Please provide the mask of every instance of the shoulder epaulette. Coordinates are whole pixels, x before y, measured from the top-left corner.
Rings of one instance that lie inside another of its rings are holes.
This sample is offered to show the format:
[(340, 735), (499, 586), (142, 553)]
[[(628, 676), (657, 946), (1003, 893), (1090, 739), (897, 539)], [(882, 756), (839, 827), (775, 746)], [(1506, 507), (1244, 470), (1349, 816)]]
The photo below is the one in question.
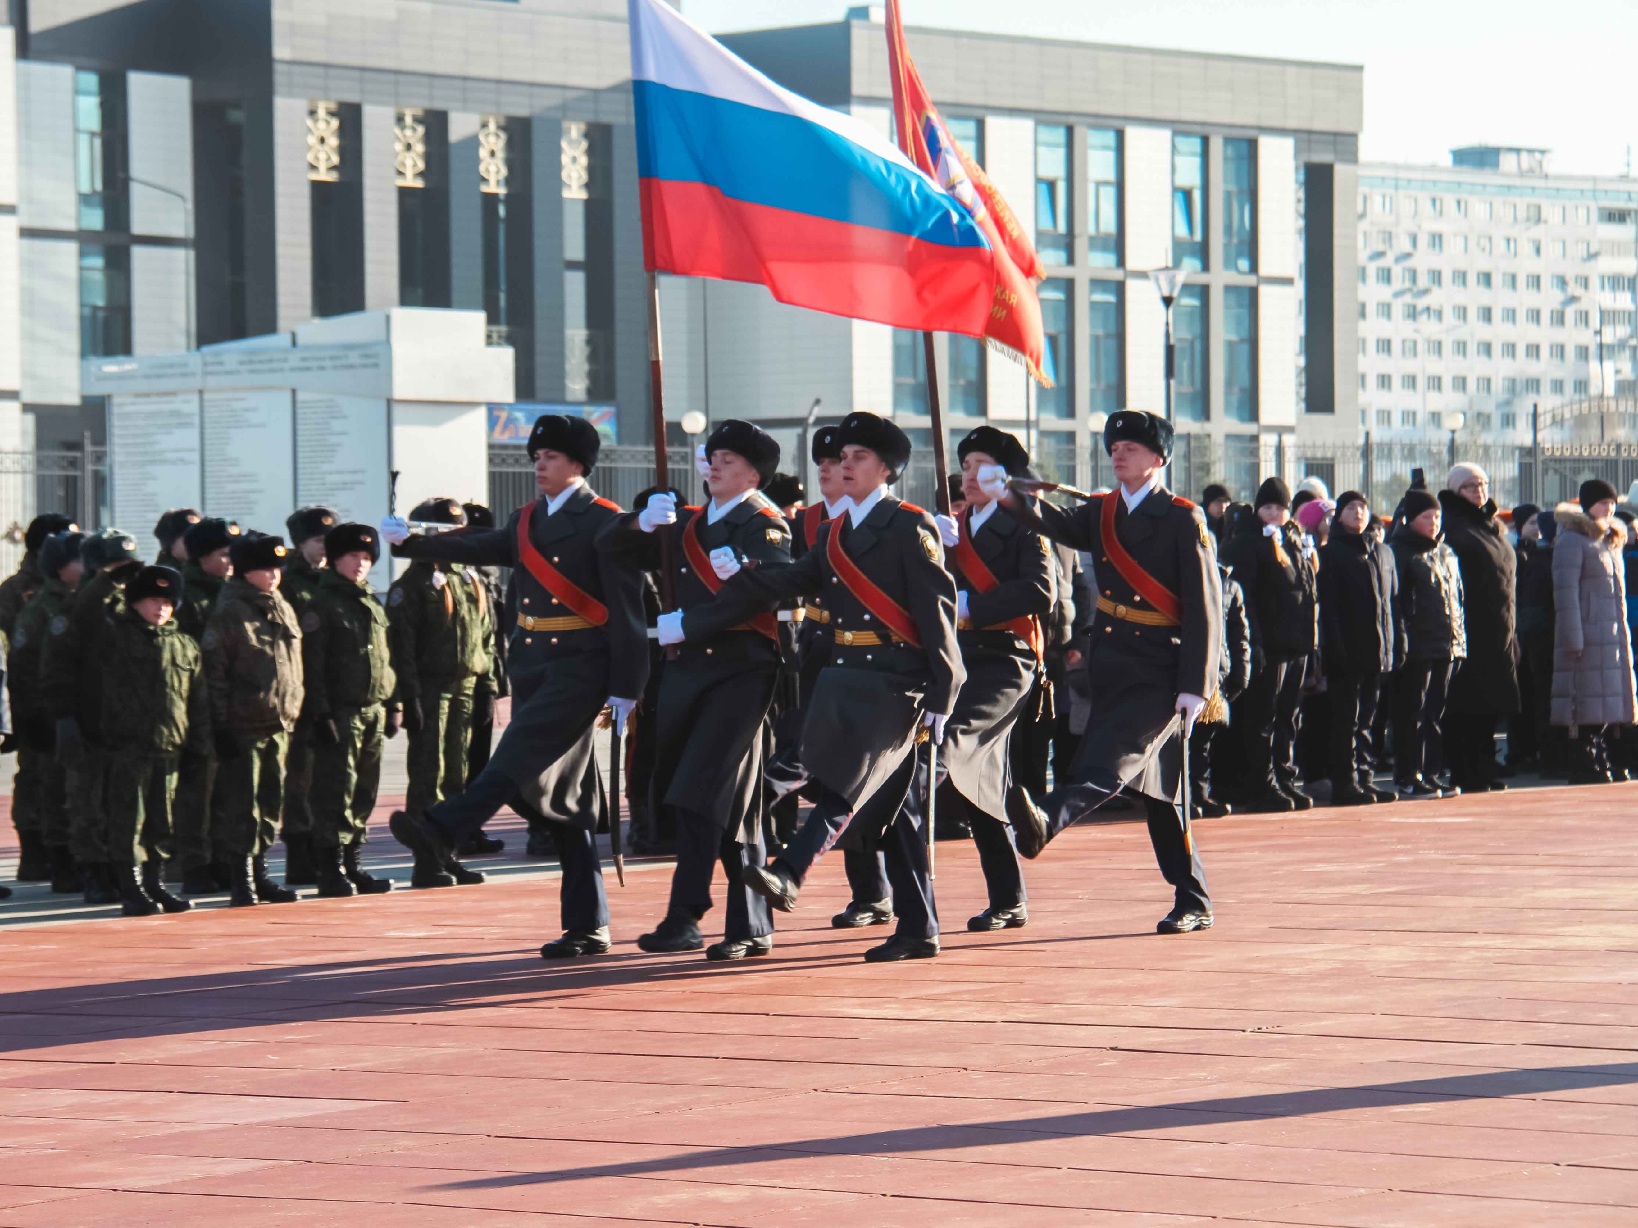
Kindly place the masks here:
[(1191, 510), (1195, 509), (1197, 505), (1183, 496), (1175, 495), (1172, 498), (1172, 505)]
[(779, 520), (785, 519), (776, 507), (770, 506), (758, 508), (758, 513)]
[(602, 507), (617, 513), (623, 512), (624, 509), (617, 503), (604, 497), (598, 496), (593, 499), (594, 506)]
[(902, 509), (916, 515), (926, 515), (927, 513), (923, 508), (905, 501), (901, 501), (900, 505)]
[(685, 505), (681, 510), (692, 513), (700, 513), (703, 509), (703, 505)]

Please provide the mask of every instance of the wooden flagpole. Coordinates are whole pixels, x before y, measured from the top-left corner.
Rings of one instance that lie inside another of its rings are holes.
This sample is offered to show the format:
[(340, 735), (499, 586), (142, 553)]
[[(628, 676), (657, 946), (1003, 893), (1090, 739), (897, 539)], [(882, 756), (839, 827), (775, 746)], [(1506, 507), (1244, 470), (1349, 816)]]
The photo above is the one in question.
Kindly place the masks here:
[[(662, 492), (669, 491), (669, 468), (663, 386), (663, 371), (660, 315), (657, 274), (651, 270), (647, 275), (650, 377), (651, 385), (651, 427), (653, 434), (657, 489)], [(671, 534), (662, 532), (660, 540), (661, 562), (659, 581), (659, 594), (663, 611), (670, 612), (674, 607), (674, 578)], [(676, 656), (673, 648), (668, 650), (668, 656)]]
[(948, 468), (947, 445), (935, 361), (933, 333), (925, 330), (922, 335), (924, 347), (929, 413), (932, 426), (935, 475), (936, 480), (935, 505), (940, 513), (949, 515), (951, 507), (948, 488)]

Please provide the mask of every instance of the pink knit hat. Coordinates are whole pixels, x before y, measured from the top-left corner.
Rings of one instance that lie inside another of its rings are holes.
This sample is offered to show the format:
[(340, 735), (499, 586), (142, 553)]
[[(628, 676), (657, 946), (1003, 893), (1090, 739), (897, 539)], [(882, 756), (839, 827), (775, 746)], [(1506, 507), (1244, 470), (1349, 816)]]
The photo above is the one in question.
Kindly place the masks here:
[(1336, 505), (1334, 501), (1324, 498), (1317, 498), (1304, 503), (1295, 514), (1295, 518), (1300, 526), (1307, 532), (1313, 532), (1335, 509)]

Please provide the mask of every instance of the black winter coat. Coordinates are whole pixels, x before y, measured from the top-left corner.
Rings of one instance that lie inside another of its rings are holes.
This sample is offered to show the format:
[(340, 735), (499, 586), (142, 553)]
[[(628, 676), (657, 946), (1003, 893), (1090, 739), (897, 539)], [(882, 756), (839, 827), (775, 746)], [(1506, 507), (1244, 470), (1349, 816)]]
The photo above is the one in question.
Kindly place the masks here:
[(1231, 567), (1244, 595), (1260, 663), (1297, 660), (1307, 656), (1317, 644), (1317, 587), (1314, 567), (1302, 556), (1300, 531), (1289, 521), (1276, 536), (1265, 535), (1260, 520), (1237, 518), (1234, 533), (1223, 552), (1223, 561)]
[(1399, 599), (1397, 609), (1407, 660), (1459, 661), (1466, 656), (1463, 586), (1459, 564), (1443, 538), (1430, 539), (1414, 531), (1407, 523), (1401, 523), (1392, 533), (1389, 542), (1398, 570)]
[(1516, 554), (1495, 514), (1496, 506), (1493, 500), (1478, 508), (1455, 491), (1439, 491), (1445, 538), (1460, 564), (1466, 603), (1467, 661), (1450, 684), (1448, 708), (1451, 712), (1482, 715), (1518, 713), (1520, 701), (1517, 673), (1518, 649), (1515, 620), (1516, 584)]
[(1552, 545), (1538, 541), (1523, 541), (1515, 549), (1516, 571), (1516, 632), (1521, 637), (1539, 635), (1552, 636), (1555, 624), (1555, 614), (1552, 575)]
[(1249, 684), (1253, 670), (1253, 658), (1250, 623), (1243, 592), (1228, 566), (1219, 566), (1222, 575), (1223, 607), (1225, 625), (1224, 658), (1220, 684), (1223, 698), (1231, 703), (1241, 695)]
[(1333, 524), (1331, 536), (1321, 549), (1318, 585), (1323, 672), (1330, 678), (1392, 672), (1405, 657), (1404, 631), (1397, 612), (1399, 597), (1398, 571), (1392, 554), (1373, 527), (1360, 535)]

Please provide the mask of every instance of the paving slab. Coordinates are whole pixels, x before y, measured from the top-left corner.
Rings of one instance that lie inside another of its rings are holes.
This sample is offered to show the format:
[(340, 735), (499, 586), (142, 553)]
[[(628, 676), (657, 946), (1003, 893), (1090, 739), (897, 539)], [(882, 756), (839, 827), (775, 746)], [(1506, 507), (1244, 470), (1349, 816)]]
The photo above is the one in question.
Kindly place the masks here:
[[(663, 913), (669, 867), (649, 860), (612, 891), (616, 953), (599, 960), (548, 966), (535, 953), (556, 932), (555, 867), (503, 856), (486, 886), (128, 920), (25, 889), (1, 908), (0, 1226), (216, 1222), (422, 1226), (610, 1224), (985, 1226), (1276, 1224), (1366, 1227), (1638, 1222), (1638, 877), (1637, 784), (1209, 822), (1197, 829), (1218, 907), (1215, 930), (1174, 939), (1151, 932), (1168, 904), (1141, 825), (1123, 819), (1072, 830), (1028, 868), (1033, 918), (1024, 930), (971, 936), (958, 927), (985, 902), (971, 847), (940, 846), (940, 908), (953, 927), (937, 961), (869, 967), (859, 957), (883, 933), (831, 931), (827, 918), (846, 901), (839, 864), (821, 863), (768, 958), (731, 967), (638, 952), (632, 941)], [(408, 858), (380, 837), (367, 851), (378, 872), (407, 878)], [(497, 826), (517, 851), (523, 832), (510, 818)], [(15, 854), (0, 842), (0, 878)]]

